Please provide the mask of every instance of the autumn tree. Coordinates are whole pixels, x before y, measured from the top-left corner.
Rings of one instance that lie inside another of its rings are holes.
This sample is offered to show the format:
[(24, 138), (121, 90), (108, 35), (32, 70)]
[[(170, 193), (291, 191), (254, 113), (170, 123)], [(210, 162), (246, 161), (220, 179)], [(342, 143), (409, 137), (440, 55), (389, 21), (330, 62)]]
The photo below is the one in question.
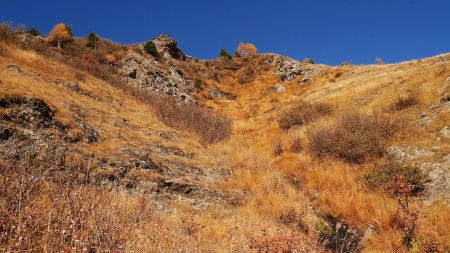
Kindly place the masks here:
[(49, 42), (57, 43), (59, 49), (60, 47), (61, 49), (62, 44), (71, 40), (72, 36), (72, 32), (71, 27), (63, 23), (58, 23), (60, 24), (55, 25), (50, 34), (48, 38)]
[(238, 47), (236, 51), (240, 56), (243, 56), (251, 54), (255, 54), (257, 53), (257, 49), (256, 46), (250, 43), (246, 43), (240, 42)]

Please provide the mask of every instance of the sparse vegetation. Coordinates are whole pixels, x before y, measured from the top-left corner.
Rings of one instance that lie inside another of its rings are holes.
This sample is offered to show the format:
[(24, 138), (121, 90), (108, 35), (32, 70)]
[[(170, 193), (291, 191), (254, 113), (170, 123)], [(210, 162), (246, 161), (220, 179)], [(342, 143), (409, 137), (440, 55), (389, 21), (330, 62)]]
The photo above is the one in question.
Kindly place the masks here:
[[(74, 38), (60, 49), (48, 45), (43, 39), (26, 36), (27, 43), (17, 41), (21, 33), (7, 26), (0, 26), (0, 59), (2, 66), (17, 65), (22, 72), (0, 71), (0, 96), (19, 95), (42, 98), (55, 112), (55, 120), (62, 122), (57, 127), (30, 131), (33, 135), (48, 130), (52, 137), (64, 141), (66, 131), (80, 142), (63, 145), (64, 159), (53, 166), (36, 166), (42, 158), (40, 154), (29, 161), (22, 156), (20, 162), (27, 165), (3, 163), (4, 157), (0, 157), (0, 203), (4, 208), (0, 208), (0, 248), (10, 251), (119, 251), (145, 252), (151, 249), (159, 252), (188, 251), (297, 251), (318, 252), (328, 245), (317, 238), (325, 234), (338, 241), (334, 223), (323, 220), (323, 214), (329, 214), (363, 234), (372, 226), (377, 230), (361, 246), (364, 252), (402, 252), (406, 251), (443, 252), (450, 250), (448, 225), (450, 221), (449, 207), (438, 200), (427, 206), (422, 202), (428, 195), (422, 195), (429, 179), (417, 166), (400, 164), (383, 155), (387, 145), (420, 145), (427, 149), (442, 142), (439, 131), (447, 121), (447, 115), (435, 113), (431, 125), (409, 129), (407, 133), (394, 135), (401, 125), (396, 117), (405, 117), (417, 120), (424, 109), (448, 100), (442, 83), (446, 80), (446, 56), (410, 63), (382, 66), (323, 67), (321, 74), (311, 78), (312, 86), (298, 86), (290, 82), (288, 92), (278, 94), (264, 89), (279, 82), (278, 76), (274, 75), (270, 56), (254, 54), (228, 61), (175, 61), (174, 69), (180, 75), (202, 85), (195, 103), (183, 103), (126, 85), (114, 71), (113, 64), (127, 54), (142, 49), (137, 46), (124, 46), (99, 38), (94, 51), (86, 47), (86, 38)], [(99, 131), (101, 141), (92, 144), (81, 141), (84, 134), (74, 114)], [(217, 87), (237, 95), (234, 99), (208, 100), (203, 97), (206, 89)], [(0, 145), (26, 137), (29, 133), (21, 135), (0, 127)], [(79, 83), (77, 93), (53, 82), (56, 78)], [(441, 145), (434, 151), (437, 158), (447, 154), (447, 146)], [(292, 103), (303, 99), (316, 102), (289, 107)], [(235, 85), (242, 76), (247, 85)], [(338, 79), (339, 83), (329, 84), (330, 78)], [(10, 113), (0, 108), (0, 115)], [(372, 113), (380, 109), (387, 114)], [(129, 157), (131, 163), (121, 163)], [(201, 145), (220, 142), (216, 145)]]
[(332, 107), (330, 104), (322, 103), (316, 103), (302, 102), (298, 105), (293, 107), (294, 108), (289, 109), (281, 115), (278, 121), (280, 128), (284, 130), (287, 130), (295, 126), (301, 125), (305, 125), (311, 122), (320, 117), (332, 114)]
[(380, 114), (373, 115), (369, 115), (354, 111), (350, 111), (338, 117), (334, 123), (323, 125), (317, 125), (310, 128), (308, 132), (309, 148), (316, 156), (320, 157), (329, 156), (344, 160), (353, 163), (360, 163), (369, 157), (382, 157), (385, 146), (385, 141), (390, 137), (398, 130), (399, 124), (396, 120)]

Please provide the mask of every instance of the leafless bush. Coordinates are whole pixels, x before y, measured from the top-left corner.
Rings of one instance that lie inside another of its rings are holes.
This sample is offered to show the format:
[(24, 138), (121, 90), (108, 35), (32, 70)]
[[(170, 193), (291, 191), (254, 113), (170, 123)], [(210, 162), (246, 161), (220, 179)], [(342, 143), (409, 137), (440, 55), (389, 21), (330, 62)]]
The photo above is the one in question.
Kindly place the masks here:
[(316, 156), (320, 157), (329, 156), (341, 159), (353, 163), (362, 163), (366, 157), (379, 157), (383, 155), (385, 141), (397, 131), (399, 124), (398, 122), (389, 117), (379, 114), (371, 116), (355, 111), (351, 111), (342, 115), (332, 124), (315, 126), (310, 128), (308, 132), (309, 148)]
[(303, 150), (303, 146), (302, 139), (299, 137), (295, 137), (292, 141), (291, 146), (290, 148), (291, 152), (296, 153), (298, 153), (302, 151)]
[(239, 84), (244, 84), (252, 82), (256, 77), (254, 69), (251, 67), (249, 66), (247, 67), (238, 73), (237, 78)]
[(332, 113), (332, 108), (330, 104), (322, 103), (313, 103), (303, 102), (298, 105), (288, 110), (281, 115), (279, 120), (278, 120), (280, 128), (286, 130), (294, 126), (307, 124), (320, 117), (328, 115)]
[(230, 135), (232, 124), (231, 119), (224, 115), (219, 114), (215, 114), (211, 111), (207, 109), (192, 103), (178, 103), (171, 97), (155, 96), (150, 102), (156, 110), (158, 116), (162, 122), (171, 127), (192, 131), (196, 133), (205, 143), (215, 143), (225, 139)]
[(6, 23), (1, 23), (0, 26), (0, 41), (8, 43), (14, 43), (15, 41), (15, 33), (11, 25)]
[(277, 140), (273, 145), (273, 155), (276, 156), (280, 156), (282, 155), (284, 151), (284, 147), (281, 141), (282, 140)]

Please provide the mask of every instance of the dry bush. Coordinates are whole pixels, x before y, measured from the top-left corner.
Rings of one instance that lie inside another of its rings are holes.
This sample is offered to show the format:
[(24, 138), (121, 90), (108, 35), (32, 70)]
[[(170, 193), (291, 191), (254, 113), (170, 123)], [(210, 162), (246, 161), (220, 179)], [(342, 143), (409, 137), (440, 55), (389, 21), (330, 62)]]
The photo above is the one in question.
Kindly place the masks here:
[(15, 33), (11, 25), (6, 23), (1, 23), (0, 26), (0, 41), (8, 43), (14, 43), (15, 41)]
[(294, 107), (283, 113), (280, 117), (278, 121), (280, 128), (286, 130), (294, 126), (299, 125), (304, 125), (309, 123), (320, 117), (322, 117), (331, 114), (332, 110), (332, 106), (330, 104), (322, 103), (317, 103), (301, 102), (300, 104)]
[(373, 115), (369, 115), (356, 111), (350, 111), (338, 117), (332, 124), (311, 127), (308, 131), (309, 148), (316, 156), (320, 157), (329, 156), (344, 160), (353, 163), (362, 163), (366, 157), (379, 157), (383, 154), (386, 140), (396, 132), (399, 127), (399, 122), (387, 116), (379, 114)]
[(303, 143), (301, 138), (297, 136), (293, 139), (291, 144), (290, 151), (294, 153), (298, 153), (302, 151), (303, 149)]
[(282, 155), (284, 151), (284, 147), (282, 142), (280, 141), (282, 140), (277, 140), (273, 145), (273, 155), (276, 156), (280, 156)]
[(417, 100), (416, 96), (410, 95), (408, 96), (400, 97), (390, 106), (390, 110), (400, 111), (411, 107), (417, 104), (418, 102), (418, 98)]
[(252, 66), (249, 66), (239, 72), (237, 76), (237, 80), (239, 83), (240, 84), (244, 84), (252, 82), (256, 78), (255, 71)]
[(170, 127), (187, 130), (194, 132), (206, 143), (215, 143), (225, 139), (231, 134), (232, 123), (230, 118), (224, 115), (219, 114), (215, 114), (211, 111), (207, 109), (194, 104), (182, 103), (177, 103), (174, 98), (159, 96), (155, 96), (150, 102), (155, 109), (160, 120)]
[(393, 194), (397, 188), (393, 179), (397, 177), (402, 177), (412, 187), (411, 192), (412, 196), (417, 195), (425, 189), (425, 185), (428, 180), (428, 176), (424, 173), (417, 167), (408, 165), (402, 165), (397, 162), (393, 159), (389, 158), (387, 161), (381, 162), (369, 170), (365, 173), (364, 178), (370, 188), (375, 189), (380, 189), (388, 193)]

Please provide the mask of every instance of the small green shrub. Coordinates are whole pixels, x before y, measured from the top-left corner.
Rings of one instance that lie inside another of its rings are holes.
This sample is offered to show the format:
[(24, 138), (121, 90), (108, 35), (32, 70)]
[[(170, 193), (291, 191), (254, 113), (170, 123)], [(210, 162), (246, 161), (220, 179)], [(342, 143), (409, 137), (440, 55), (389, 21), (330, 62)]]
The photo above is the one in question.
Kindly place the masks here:
[(27, 33), (33, 36), (40, 36), (40, 32), (38, 31), (36, 27), (32, 27), (26, 31)]
[(98, 36), (94, 33), (91, 32), (87, 37), (87, 40), (86, 47), (93, 49), (97, 48), (97, 44), (99, 40)]
[(220, 58), (224, 58), (230, 60), (232, 59), (232, 57), (226, 50), (222, 48), (219, 55)]
[(201, 79), (197, 78), (195, 80), (194, 86), (195, 88), (200, 90), (201, 89), (203, 88), (203, 81)]
[(155, 58), (159, 58), (159, 54), (157, 50), (156, 46), (153, 41), (148, 41), (148, 42), (144, 44), (144, 51), (149, 54), (155, 57)]

